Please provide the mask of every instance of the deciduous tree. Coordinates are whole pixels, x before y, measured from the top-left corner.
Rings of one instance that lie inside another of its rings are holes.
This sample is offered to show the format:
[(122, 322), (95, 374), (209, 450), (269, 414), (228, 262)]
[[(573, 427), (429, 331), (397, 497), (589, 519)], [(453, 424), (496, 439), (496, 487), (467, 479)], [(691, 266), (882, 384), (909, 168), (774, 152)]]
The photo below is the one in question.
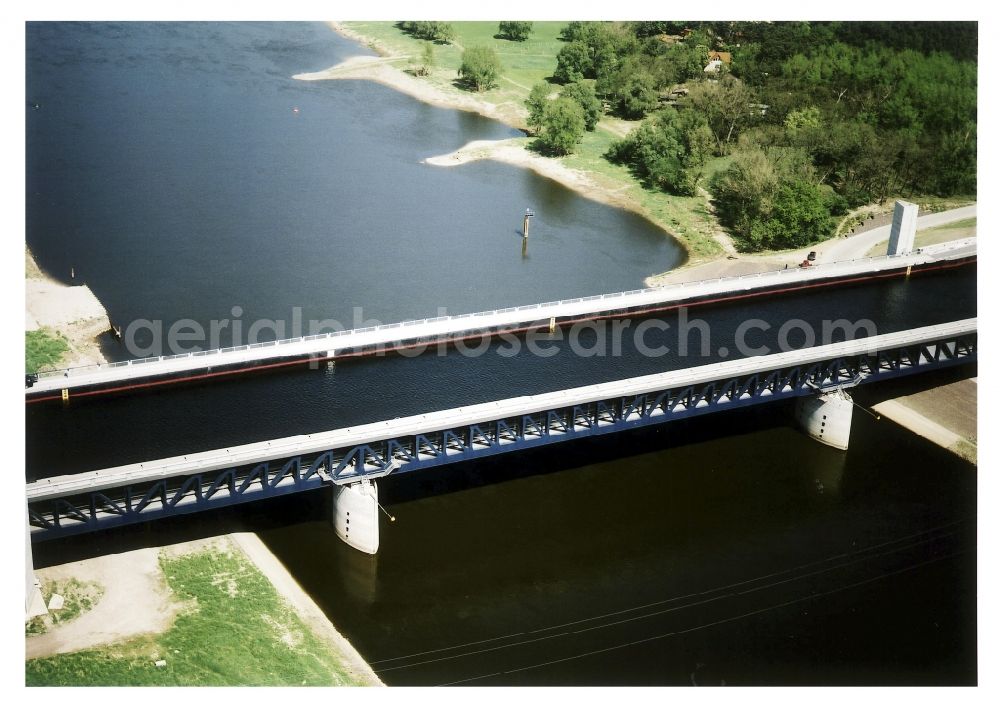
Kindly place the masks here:
[(719, 153), (723, 153), (730, 144), (738, 135), (737, 129), (748, 125), (760, 115), (760, 110), (751, 105), (757, 104), (756, 95), (742, 82), (729, 74), (718, 81), (709, 81), (699, 82), (690, 87), (685, 104), (705, 117), (715, 136)]
[(462, 61), (458, 73), (463, 80), (477, 91), (485, 91), (497, 85), (502, 69), (498, 56), (492, 48), (481, 46), (474, 46), (465, 50), (462, 55)]
[(582, 139), (585, 129), (585, 123), (583, 111), (577, 102), (568, 98), (561, 97), (548, 103), (545, 108), (540, 139), (542, 143), (548, 151), (561, 155), (571, 153), (576, 144)]
[(602, 113), (602, 104), (596, 95), (592, 86), (585, 82), (576, 82), (567, 85), (559, 95), (573, 100), (578, 103), (583, 111), (585, 122), (585, 129), (593, 132)]
[(548, 84), (543, 82), (533, 85), (525, 102), (528, 112), (527, 123), (529, 127), (536, 135), (540, 133), (543, 122), (545, 108), (549, 100), (550, 89)]
[(759, 148), (736, 152), (729, 167), (715, 178), (712, 188), (720, 220), (730, 228), (738, 248), (745, 251), (794, 248), (812, 243), (829, 236), (835, 226), (830, 214), (831, 203), (813, 177), (802, 150), (776, 150), (770, 155)]
[(614, 113), (626, 119), (640, 119), (658, 106), (659, 96), (654, 78), (638, 58), (630, 57), (621, 63), (616, 71), (599, 76), (595, 88), (596, 92), (607, 98)]
[(532, 31), (533, 23), (522, 21), (504, 21), (499, 23), (499, 34), (513, 41), (525, 41), (530, 35)]
[(593, 63), (586, 45), (581, 42), (571, 42), (560, 50), (557, 56), (557, 64), (553, 75), (556, 80), (563, 83), (577, 82), (592, 74), (593, 70)]
[(413, 71), (419, 76), (424, 76), (428, 75), (435, 64), (435, 58), (433, 44), (430, 42), (424, 42), (421, 51), (421, 56)]
[(629, 165), (635, 174), (650, 185), (676, 195), (694, 195), (706, 162), (711, 154), (712, 136), (703, 117), (689, 111), (680, 113), (671, 107), (649, 118), (622, 140), (614, 143), (608, 153), (608, 159)]
[(403, 21), (398, 24), (401, 29), (419, 39), (423, 39), (435, 42), (446, 43), (450, 43), (454, 38), (454, 27), (449, 23), (437, 21)]

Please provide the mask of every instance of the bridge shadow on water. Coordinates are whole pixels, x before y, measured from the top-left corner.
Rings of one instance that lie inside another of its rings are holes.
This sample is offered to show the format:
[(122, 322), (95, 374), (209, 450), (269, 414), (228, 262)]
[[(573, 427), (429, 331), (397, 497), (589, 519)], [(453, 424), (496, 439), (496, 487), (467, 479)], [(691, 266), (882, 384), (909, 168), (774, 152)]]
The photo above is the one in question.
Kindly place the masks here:
[[(492, 685), (697, 685), (935, 685), (976, 684), (976, 467), (889, 422), (856, 410), (849, 451), (833, 450), (796, 431), (790, 400), (431, 469), (380, 480), (380, 501), (398, 522), (382, 521), (382, 548), (371, 558), (338, 541), (331, 523), (331, 493), (324, 489), (35, 545), (35, 567), (245, 531), (256, 532), (316, 604), (390, 685), (427, 685), (465, 680)], [(974, 367), (853, 389), (861, 405), (973, 376)], [(580, 661), (507, 676), (493, 673), (583, 655)], [(471, 646), (475, 642), (516, 635), (515, 646)], [(683, 606), (646, 611), (645, 606), (683, 598)], [(596, 617), (608, 627), (564, 629)], [(419, 655), (458, 645), (457, 656)]]
[[(692, 445), (767, 429), (789, 426), (792, 422), (791, 403), (777, 403), (754, 408), (704, 415), (658, 426), (611, 434), (449, 465), (380, 480), (380, 501), (389, 511), (395, 505), (479, 487), (489, 486), (668, 449), (675, 446)], [(330, 490), (322, 489), (196, 513), (33, 544), (35, 568), (40, 568), (110, 554), (146, 548), (163, 546), (242, 531), (261, 531), (309, 522), (331, 522)]]
[[(433, 497), (606, 463), (631, 457), (767, 431), (776, 432), (779, 443), (782, 437), (777, 429), (793, 429), (792, 400), (751, 408), (703, 415), (666, 424), (568, 442), (434, 468), (379, 480), (381, 504), (391, 513), (393, 506)], [(243, 531), (261, 532), (306, 523), (332, 523), (330, 490), (323, 489), (255, 502), (34, 544), (33, 549), (36, 568), (147, 547), (162, 546)], [(851, 390), (856, 402), (864, 406), (976, 376), (974, 365), (924, 374), (918, 378), (887, 381)], [(820, 451), (830, 461), (828, 477), (821, 478), (829, 495), (832, 489), (850, 489), (851, 454), (868, 458), (880, 434), (865, 431), (866, 414), (856, 412), (851, 450), (843, 454), (824, 448)], [(883, 420), (881, 429), (902, 429)], [(941, 458), (952, 457), (942, 450)]]
[(477, 460), (422, 471), (387, 482), (381, 490), (383, 504), (387, 506), (471, 488), (501, 484), (505, 482), (614, 461), (620, 459), (668, 449), (675, 446), (700, 444), (716, 439), (790, 425), (792, 416), (789, 404), (779, 403), (756, 408), (705, 415), (656, 426), (609, 434)]

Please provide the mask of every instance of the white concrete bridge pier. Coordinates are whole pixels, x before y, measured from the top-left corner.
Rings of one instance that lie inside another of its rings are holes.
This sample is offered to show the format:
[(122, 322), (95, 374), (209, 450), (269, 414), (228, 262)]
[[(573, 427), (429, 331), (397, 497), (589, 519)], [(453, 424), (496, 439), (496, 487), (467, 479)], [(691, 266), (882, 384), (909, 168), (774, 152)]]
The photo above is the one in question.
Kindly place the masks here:
[(795, 412), (797, 422), (806, 434), (818, 441), (841, 450), (848, 450), (853, 414), (853, 400), (842, 388), (798, 399)]
[(333, 484), (333, 517), (335, 532), (342, 541), (354, 548), (367, 554), (374, 555), (379, 548), (379, 519), (378, 490), (376, 482), (368, 479), (363, 479), (357, 482), (345, 485)]

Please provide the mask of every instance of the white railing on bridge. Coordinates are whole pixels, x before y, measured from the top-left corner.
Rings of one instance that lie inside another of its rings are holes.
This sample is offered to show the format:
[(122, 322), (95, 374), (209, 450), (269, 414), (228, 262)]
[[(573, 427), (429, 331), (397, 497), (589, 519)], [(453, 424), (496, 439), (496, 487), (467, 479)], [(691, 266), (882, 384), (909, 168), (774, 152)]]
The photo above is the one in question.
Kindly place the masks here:
[[(488, 317), (553, 307), (573, 305), (600, 300), (606, 301), (624, 297), (642, 295), (654, 296), (711, 285), (734, 284), (761, 278), (799, 272), (801, 268), (795, 267), (735, 276), (728, 276), (661, 286), (587, 296), (457, 315), (447, 315), (317, 334), (246, 345), (239, 345), (211, 350), (159, 356), (101, 364), (86, 365), (64, 369), (38, 371), (38, 382), (73, 375), (92, 373), (181, 358), (200, 357), (251, 350), (269, 346), (337, 339), (365, 333), (467, 319), (477, 317)], [(975, 245), (977, 238), (967, 238), (917, 249), (912, 256), (871, 256), (808, 267), (816, 274), (832, 271), (840, 272), (852, 266), (886, 264), (916, 255), (934, 255)], [(316, 344), (316, 352), (323, 349), (322, 344)]]
[(659, 391), (852, 355), (877, 353), (881, 350), (957, 337), (977, 331), (977, 318), (958, 321), (795, 350), (701, 365), (689, 368), (464, 406), (370, 423), (181, 455), (80, 473), (43, 478), (26, 485), (28, 502), (59, 496), (66, 496), (94, 489), (204, 472), (357, 445), (369, 442), (441, 430), (585, 403)]

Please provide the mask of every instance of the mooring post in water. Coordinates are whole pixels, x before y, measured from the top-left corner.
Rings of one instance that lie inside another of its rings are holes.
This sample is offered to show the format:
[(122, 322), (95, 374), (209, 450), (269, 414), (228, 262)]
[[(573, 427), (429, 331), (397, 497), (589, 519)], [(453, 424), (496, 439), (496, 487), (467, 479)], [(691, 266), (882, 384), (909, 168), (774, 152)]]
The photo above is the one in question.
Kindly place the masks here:
[(534, 215), (533, 211), (529, 207), (525, 211), (523, 226), (523, 236), (525, 241), (527, 240), (529, 233), (529, 226), (530, 218)]

